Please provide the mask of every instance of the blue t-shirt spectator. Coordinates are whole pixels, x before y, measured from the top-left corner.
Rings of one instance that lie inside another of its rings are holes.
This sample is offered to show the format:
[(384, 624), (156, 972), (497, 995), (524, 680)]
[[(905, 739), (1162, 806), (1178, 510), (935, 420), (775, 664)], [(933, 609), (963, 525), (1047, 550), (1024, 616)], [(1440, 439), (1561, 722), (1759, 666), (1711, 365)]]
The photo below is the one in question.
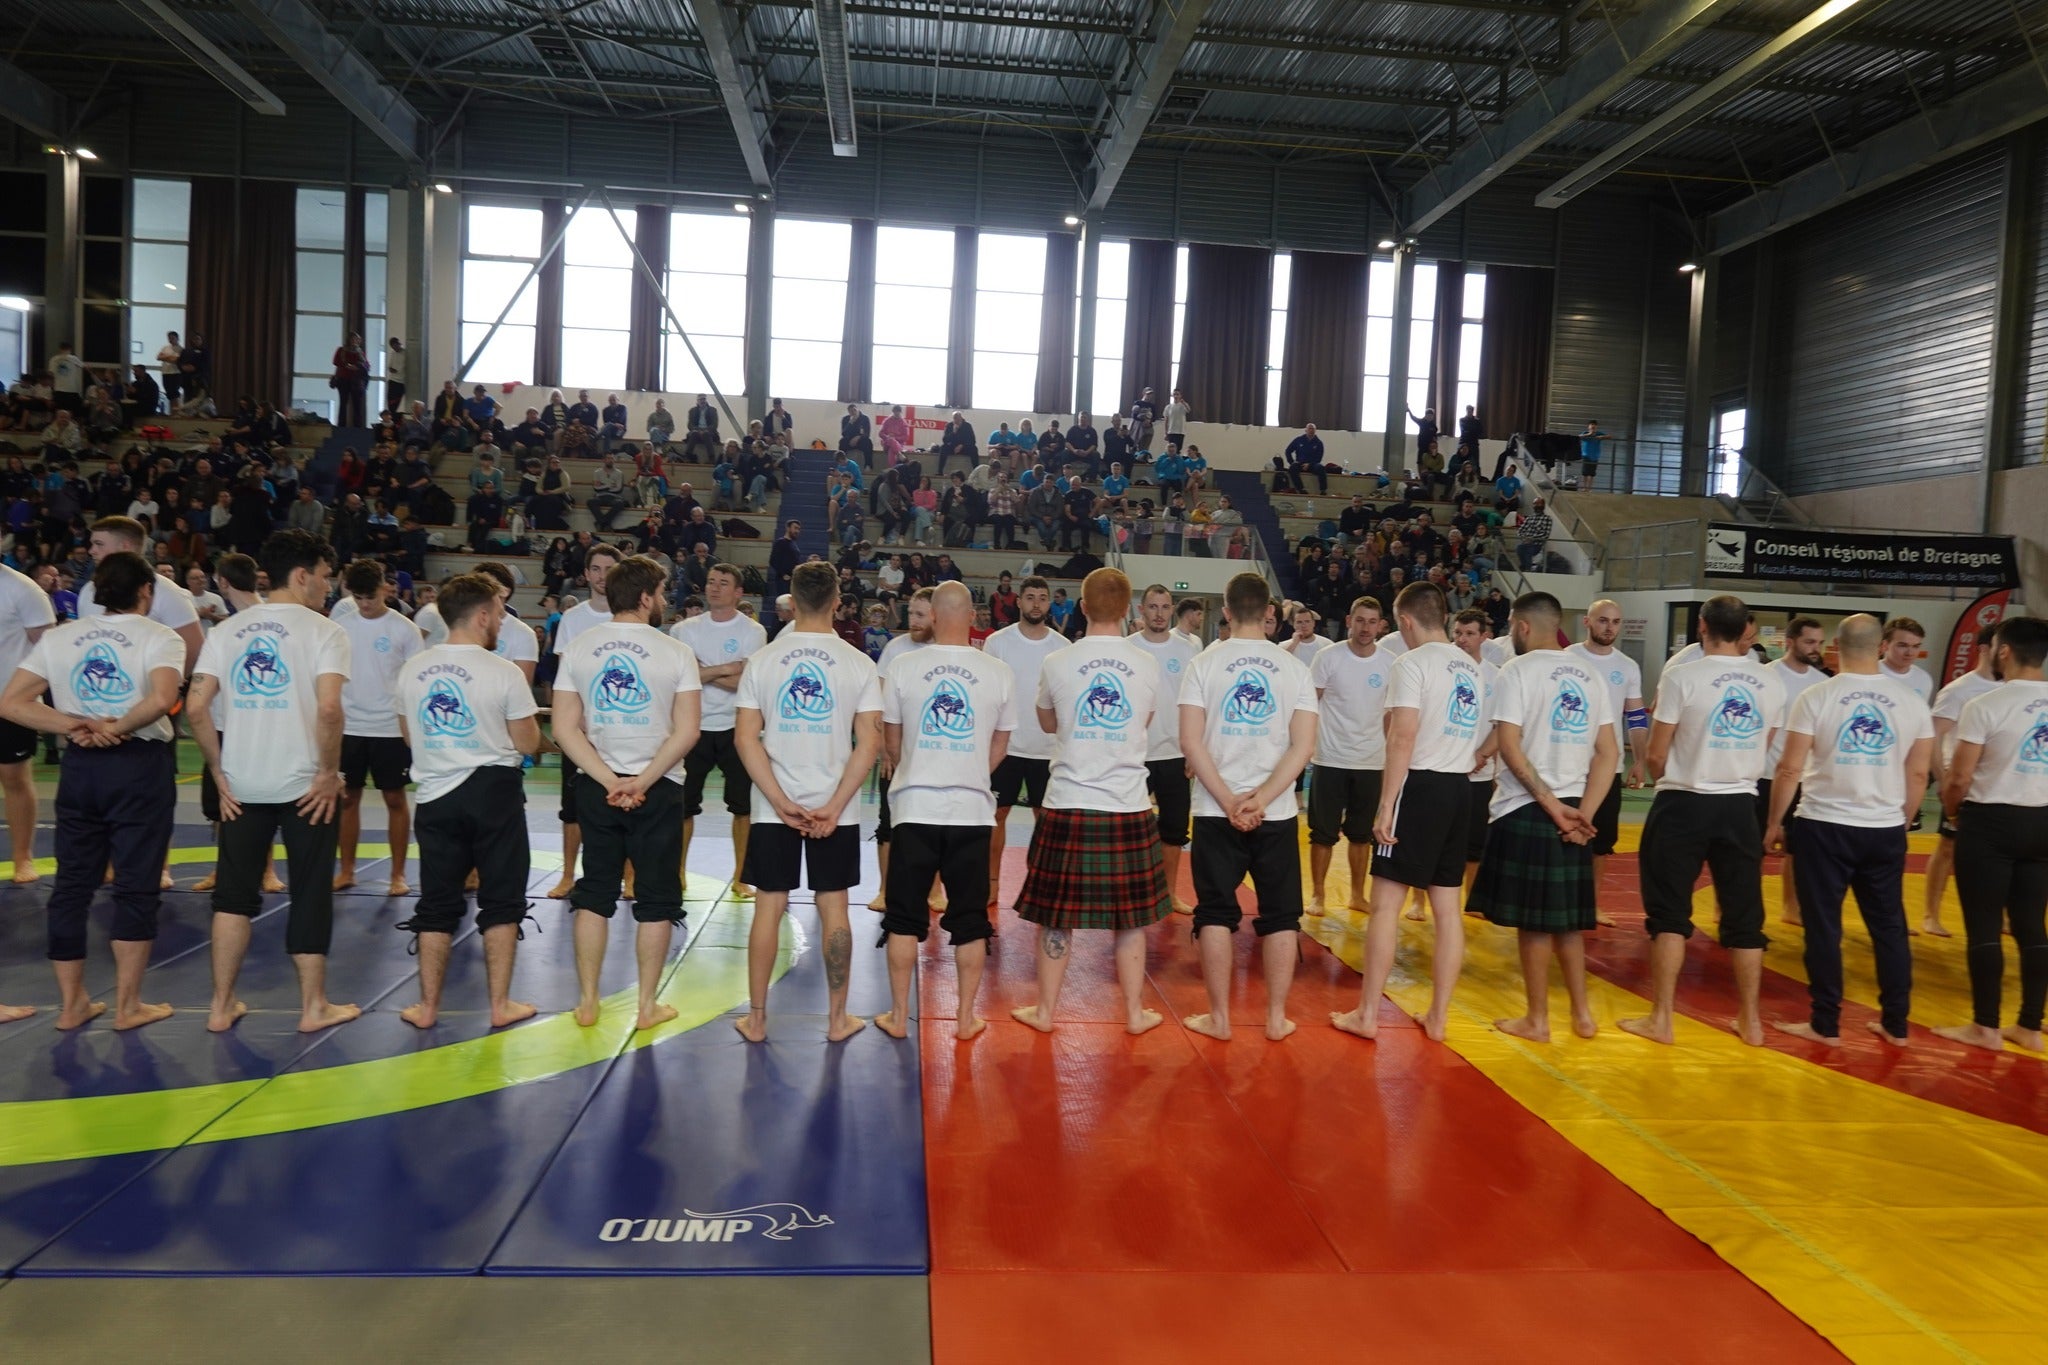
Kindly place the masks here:
[(1494, 482), (1498, 497), (1512, 503), (1517, 499), (1523, 487), (1523, 481), (1516, 475), (1510, 472)]
[(1581, 454), (1582, 461), (1586, 464), (1597, 464), (1601, 460), (1603, 440), (1607, 434), (1589, 423), (1589, 430), (1580, 436)]
[(1038, 437), (1036, 433), (1018, 431), (1010, 434), (1010, 443), (1022, 454), (1034, 454), (1038, 447)]
[(495, 418), (497, 411), (497, 404), (488, 394), (473, 396), (463, 404), (469, 417), (480, 426), (487, 425)]
[(1121, 475), (1113, 474), (1104, 479), (1103, 488), (1105, 495), (1112, 497), (1119, 497), (1131, 487), (1128, 479)]
[(1184, 482), (1186, 471), (1186, 462), (1184, 457), (1175, 453), (1170, 449), (1154, 461), (1154, 470), (1156, 478), (1162, 484)]
[(1071, 600), (1057, 597), (1049, 606), (1049, 618), (1057, 631), (1064, 631), (1075, 607)]
[(1035, 466), (1024, 471), (1019, 478), (1019, 487), (1024, 491), (1028, 492), (1040, 486), (1044, 479)]

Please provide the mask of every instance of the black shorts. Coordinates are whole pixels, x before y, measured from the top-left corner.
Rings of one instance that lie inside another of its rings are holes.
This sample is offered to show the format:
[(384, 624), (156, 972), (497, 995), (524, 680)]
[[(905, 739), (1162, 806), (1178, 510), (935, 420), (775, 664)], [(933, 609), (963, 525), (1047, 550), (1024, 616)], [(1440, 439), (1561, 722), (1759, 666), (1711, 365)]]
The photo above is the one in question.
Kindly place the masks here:
[(1693, 936), (1693, 891), (1702, 866), (1709, 868), (1720, 915), (1718, 938), (1724, 949), (1763, 949), (1768, 946), (1761, 883), (1763, 855), (1753, 796), (1665, 791), (1655, 797), (1643, 828), (1638, 870), (1646, 933)]
[(1597, 857), (1611, 855), (1615, 850), (1618, 839), (1624, 774), (1618, 772), (1594, 815), (1595, 837), (1588, 846), (1591, 855)]
[(1156, 804), (1160, 841), (1166, 847), (1185, 848), (1189, 841), (1192, 787), (1184, 757), (1147, 761), (1147, 786)]
[(32, 760), (37, 753), (41, 740), (40, 732), (0, 719), (0, 765), (22, 763)]
[(1371, 843), (1373, 826), (1381, 796), (1383, 775), (1380, 770), (1352, 770), (1318, 765), (1313, 768), (1308, 797), (1308, 823), (1311, 843), (1325, 847), (1334, 847), (1341, 836), (1357, 846)]
[(1051, 760), (1007, 755), (992, 773), (991, 786), (999, 808), (1006, 809), (1019, 804), (1034, 809), (1042, 802), (1049, 781)]
[(879, 847), (887, 847), (892, 841), (893, 826), (889, 798), (890, 782), (887, 777), (878, 777), (878, 818), (874, 838)]
[(566, 827), (579, 824), (576, 789), (580, 777), (579, 770), (563, 755), (562, 774), (559, 801), (559, 822)]
[(403, 790), (409, 782), (410, 749), (403, 739), (395, 737), (370, 737), (345, 734), (342, 741), (340, 766), (346, 790), (360, 790), (369, 784), (381, 792)]
[(1466, 829), (1466, 862), (1473, 863), (1480, 861), (1484, 855), (1489, 821), (1490, 804), (1496, 785), (1493, 781), (1480, 782), (1467, 780), (1469, 805)]
[(684, 759), (684, 819), (693, 819), (702, 812), (705, 787), (709, 773), (715, 767), (722, 776), (726, 811), (733, 816), (744, 818), (750, 814), (752, 785), (734, 741), (734, 731), (705, 731)]
[(789, 892), (803, 885), (815, 894), (846, 891), (860, 880), (860, 832), (858, 824), (842, 824), (824, 839), (808, 839), (780, 821), (752, 825), (741, 880), (759, 892)]
[[(1757, 781), (1757, 807), (1756, 814), (1759, 832), (1768, 829), (1774, 779), (1764, 778)], [(1784, 820), (1787, 830), (1800, 807), (1801, 791), (1796, 789), (1785, 814)]]
[(1197, 900), (1194, 912), (1194, 933), (1215, 925), (1235, 933), (1243, 918), (1237, 890), (1248, 874), (1252, 880), (1258, 912), (1254, 927), (1260, 938), (1278, 932), (1299, 930), (1303, 908), (1298, 819), (1266, 820), (1250, 833), (1239, 830), (1225, 817), (1198, 817), (1194, 825), (1201, 838), (1194, 840), (1188, 859)]
[(934, 876), (943, 884), (948, 905), (939, 922), (954, 947), (992, 938), (993, 928), (987, 912), (990, 888), (989, 843), (993, 826), (906, 824), (894, 829), (882, 927), (884, 935), (912, 936), (924, 942), (931, 926), (928, 898)]
[(1467, 826), (1472, 805), (1470, 790), (1474, 785), (1467, 774), (1410, 770), (1395, 805), (1395, 845), (1376, 845), (1371, 875), (1413, 887), (1461, 887), (1467, 850)]

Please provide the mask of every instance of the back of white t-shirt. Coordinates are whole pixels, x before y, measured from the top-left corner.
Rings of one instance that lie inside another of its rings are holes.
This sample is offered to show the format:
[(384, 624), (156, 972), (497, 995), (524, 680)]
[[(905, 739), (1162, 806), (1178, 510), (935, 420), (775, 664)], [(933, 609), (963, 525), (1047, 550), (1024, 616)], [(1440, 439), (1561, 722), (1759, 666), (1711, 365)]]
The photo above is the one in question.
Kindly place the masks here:
[[(1307, 669), (1276, 646), (1263, 640), (1225, 639), (1198, 657), (1185, 676), (1178, 705), (1202, 711), (1204, 744), (1229, 792), (1253, 792), (1271, 777), (1291, 745), (1290, 728), (1296, 712), (1318, 713), (1320, 709)], [(1265, 820), (1295, 819), (1300, 809), (1291, 786), (1266, 807)], [(1218, 818), (1226, 814), (1199, 780), (1193, 787), (1193, 815)]]
[(1159, 672), (1160, 686), (1159, 701), (1148, 729), (1147, 761), (1183, 758), (1179, 736), (1177, 700), (1185, 673), (1201, 651), (1192, 638), (1171, 630), (1163, 643), (1154, 644), (1141, 633), (1127, 637), (1129, 643), (1152, 659)]
[(1642, 676), (1640, 667), (1633, 658), (1613, 647), (1607, 654), (1596, 654), (1584, 641), (1569, 647), (1565, 652), (1581, 659), (1595, 672), (1607, 694), (1617, 746), (1617, 772), (1626, 767), (1628, 749), (1625, 715), (1629, 698), (1642, 698)]
[(1486, 726), (1485, 682), (1480, 665), (1453, 644), (1433, 640), (1416, 647), (1395, 659), (1387, 707), (1417, 710), (1419, 720), (1409, 769), (1470, 776)]
[[(890, 812), (896, 824), (993, 826), (996, 807), (990, 783), (989, 755), (996, 731), (1011, 732), (1019, 725), (1009, 666), (973, 647), (930, 644), (900, 653), (882, 673), (883, 722), (901, 727), (899, 759), (889, 785)], [(1037, 726), (1035, 713), (1027, 723)]]
[(540, 655), (538, 634), (533, 627), (521, 620), (508, 614), (501, 619), (495, 652), (497, 656), (516, 665), (523, 662), (538, 663)]
[[(994, 632), (982, 644), (983, 650), (1006, 663), (1012, 672), (1020, 710), (1026, 708), (1037, 695), (1040, 675), (1045, 659), (1069, 643), (1058, 632), (1049, 630), (1042, 639), (1034, 641), (1024, 635), (1020, 625), (1010, 625)], [(1012, 734), (1010, 755), (1023, 758), (1050, 759), (1056, 746), (1054, 736), (1041, 730), (1030, 716), (1020, 716), (1018, 727)]]
[(227, 702), (221, 713), (223, 737), (222, 765), (234, 797), (242, 803), (274, 804), (303, 798), (320, 766), (316, 679), (335, 675), (345, 682), (351, 673), (351, 647), (344, 629), (318, 613), (295, 604), (263, 603), (236, 614), (208, 635), (194, 672), (215, 678)]
[[(152, 605), (147, 618), (175, 630), (199, 623), (199, 619), (190, 594), (186, 589), (160, 574), (155, 579)], [(104, 614), (95, 602), (93, 584), (88, 580), (78, 588), (78, 618), (85, 619)]]
[(1310, 668), (1310, 678), (1320, 697), (1316, 767), (1357, 771), (1382, 769), (1385, 761), (1384, 715), (1395, 657), (1377, 645), (1368, 656), (1360, 657), (1347, 641), (1319, 653)]
[[(883, 710), (875, 662), (833, 633), (800, 631), (788, 628), (746, 661), (734, 706), (761, 714), (761, 741), (768, 754), (777, 784), (790, 800), (810, 810), (825, 805), (845, 776), (853, 753), (855, 720), (859, 714)], [(780, 822), (780, 817), (757, 784), (752, 795), (752, 819), (761, 822)], [(858, 805), (850, 800), (838, 819), (841, 825), (859, 823)]]
[(1707, 656), (1664, 673), (1660, 680), (1653, 720), (1677, 725), (1657, 791), (1686, 791), (1711, 795), (1755, 793), (1757, 780), (1765, 775), (1770, 732), (1783, 723), (1785, 710), (1782, 686), (1767, 667), (1747, 654)]
[[(669, 634), (691, 650), (701, 669), (734, 663), (743, 663), (767, 643), (766, 629), (743, 613), (735, 612), (730, 620), (722, 623), (715, 620), (707, 613), (682, 621), (671, 627)], [(707, 685), (704, 689), (702, 730), (707, 733), (733, 730), (736, 690)]]
[(520, 768), (523, 757), (510, 738), (509, 722), (536, 715), (538, 708), (518, 667), (473, 645), (444, 645), (425, 649), (412, 657), (400, 671), (397, 701), (406, 725), (412, 756), (411, 771), (418, 801), (425, 804), (455, 791), (473, 772), (486, 767)]
[(429, 603), (418, 610), (412, 621), (428, 646), (439, 646), (447, 641), (449, 632), (437, 603)]
[[(1546, 787), (1562, 799), (1583, 795), (1601, 727), (1612, 725), (1608, 682), (1587, 658), (1567, 650), (1536, 650), (1517, 657), (1500, 671), (1495, 682), (1492, 719), (1496, 726), (1516, 725), (1521, 749)], [(1495, 821), (1535, 799), (1505, 763), (1501, 763), (1488, 817)]]
[(394, 738), (400, 735), (398, 720), (397, 681), (405, 662), (427, 648), (418, 628), (400, 613), (388, 608), (373, 620), (359, 612), (334, 623), (347, 634), (351, 649), (350, 679), (343, 689), (344, 733), (355, 737)]
[(1955, 729), (1958, 740), (1983, 746), (1966, 800), (1972, 803), (2048, 807), (2048, 681), (2014, 679), (1967, 703)]
[[(555, 691), (574, 693), (582, 703), (584, 732), (608, 769), (625, 777), (643, 773), (671, 733), (674, 699), (681, 693), (702, 690), (696, 664), (689, 651), (655, 627), (643, 624), (616, 624), (607, 619), (587, 628), (563, 654)], [(680, 762), (663, 776), (678, 783), (684, 778)]]
[(1970, 701), (1995, 689), (2002, 684), (1973, 670), (1943, 687), (1936, 696), (1931, 710), (1935, 720), (1951, 721), (1950, 729), (1940, 737), (1938, 760), (1944, 770), (1951, 761), (1957, 741), (1954, 723), (1958, 721), (1963, 709)]
[(33, 580), (13, 568), (0, 565), (0, 688), (29, 652), (28, 629), (51, 626), (56, 620), (52, 601)]
[[(167, 668), (183, 676), (184, 643), (174, 631), (139, 616), (103, 614), (89, 621), (78, 620), (50, 628), (17, 666), (47, 681), (51, 706), (65, 715), (117, 719), (135, 708), (150, 691), (152, 673)], [(133, 733), (137, 740), (168, 742), (174, 737), (172, 723), (166, 716)]]
[(1150, 809), (1145, 767), (1150, 717), (1164, 704), (1159, 672), (1150, 655), (1119, 637), (1089, 636), (1052, 654), (1042, 666), (1035, 706), (1055, 713), (1058, 737), (1043, 805), (1052, 808), (1134, 813)]
[(566, 656), (568, 646), (586, 631), (611, 620), (612, 614), (607, 603), (597, 600), (579, 603), (564, 613), (556, 629), (554, 652), (559, 656)]
[(1903, 827), (1907, 821), (1904, 811), (1906, 759), (1913, 744), (1933, 736), (1932, 715), (1912, 684), (1891, 674), (1844, 674), (1803, 689), (1790, 707), (1784, 731), (1812, 736), (1813, 742), (1802, 773), (1799, 819), (1866, 828)]

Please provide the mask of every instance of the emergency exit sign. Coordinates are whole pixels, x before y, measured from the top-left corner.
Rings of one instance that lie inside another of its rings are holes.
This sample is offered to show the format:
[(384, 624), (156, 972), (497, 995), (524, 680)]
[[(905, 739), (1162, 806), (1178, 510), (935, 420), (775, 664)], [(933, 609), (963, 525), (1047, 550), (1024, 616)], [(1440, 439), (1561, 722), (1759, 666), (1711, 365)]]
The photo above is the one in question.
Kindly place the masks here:
[(1187, 581), (1179, 581), (1174, 584), (1175, 591), (1184, 591), (1189, 589), (1190, 585)]

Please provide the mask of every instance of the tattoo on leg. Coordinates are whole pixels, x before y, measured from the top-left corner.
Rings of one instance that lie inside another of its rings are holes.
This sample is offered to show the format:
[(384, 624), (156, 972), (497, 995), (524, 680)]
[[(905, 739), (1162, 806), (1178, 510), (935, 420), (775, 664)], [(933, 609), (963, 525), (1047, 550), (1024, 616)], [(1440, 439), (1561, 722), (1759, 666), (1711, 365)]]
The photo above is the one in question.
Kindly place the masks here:
[(825, 963), (829, 987), (836, 990), (845, 986), (849, 977), (851, 946), (851, 929), (837, 929), (828, 934), (825, 952)]
[(1041, 939), (1042, 950), (1047, 957), (1053, 959), (1063, 958), (1068, 951), (1070, 940), (1070, 931), (1062, 929), (1046, 930)]

